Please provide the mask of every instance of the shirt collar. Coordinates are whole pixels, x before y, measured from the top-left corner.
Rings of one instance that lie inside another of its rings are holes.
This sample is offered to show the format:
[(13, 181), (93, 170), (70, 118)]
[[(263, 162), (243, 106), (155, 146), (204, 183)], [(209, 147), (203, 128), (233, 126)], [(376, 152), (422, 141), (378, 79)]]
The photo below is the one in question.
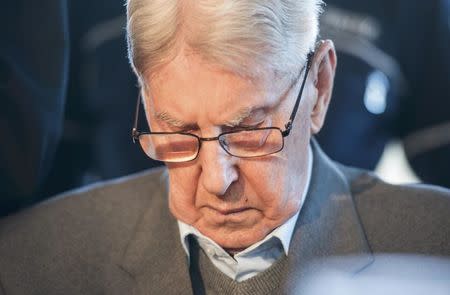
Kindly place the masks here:
[[(262, 240), (252, 245), (236, 255), (244, 255), (249, 253), (272, 240), (274, 237), (280, 241), (286, 255), (288, 255), (290, 243), (292, 238), (292, 235), (300, 212), (303, 206), (309, 188), (313, 162), (313, 156), (310, 144), (308, 147), (308, 160), (306, 184), (302, 193), (301, 200), (301, 204), (299, 210), (283, 224), (274, 230)], [(224, 250), (212, 240), (201, 233), (194, 227), (178, 220), (178, 224), (182, 246), (189, 259), (189, 243), (188, 238), (190, 234), (198, 238), (204, 239), (219, 249)]]

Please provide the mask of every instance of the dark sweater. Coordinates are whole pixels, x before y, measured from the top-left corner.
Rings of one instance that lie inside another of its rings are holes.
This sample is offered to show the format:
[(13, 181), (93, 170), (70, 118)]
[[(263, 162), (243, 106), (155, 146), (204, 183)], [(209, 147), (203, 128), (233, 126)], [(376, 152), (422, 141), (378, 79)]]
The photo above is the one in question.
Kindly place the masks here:
[(281, 285), (282, 279), (286, 277), (286, 273), (287, 257), (283, 254), (271, 267), (259, 274), (242, 282), (238, 282), (230, 278), (214, 266), (202, 248), (198, 244), (194, 238), (190, 238), (190, 252), (191, 256), (190, 273), (193, 289), (197, 295), (208, 294), (234, 295), (275, 294), (279, 294)]

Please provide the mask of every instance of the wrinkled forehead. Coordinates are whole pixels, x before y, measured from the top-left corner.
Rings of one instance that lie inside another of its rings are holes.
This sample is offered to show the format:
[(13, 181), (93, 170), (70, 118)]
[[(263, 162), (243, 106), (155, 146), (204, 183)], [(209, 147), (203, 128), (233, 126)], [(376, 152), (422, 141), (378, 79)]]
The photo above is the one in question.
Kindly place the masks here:
[(233, 116), (237, 118), (244, 117), (256, 110), (263, 108), (271, 108), (279, 102), (281, 94), (288, 88), (292, 81), (289, 77), (279, 75), (273, 71), (258, 71), (254, 76), (243, 76), (239, 74), (208, 63), (194, 55), (183, 55), (177, 57), (169, 63), (160, 68), (146, 79), (147, 89), (146, 99), (150, 101), (151, 113), (164, 114), (174, 119), (179, 118), (192, 123), (202, 117), (210, 117), (214, 113), (217, 119), (211, 121), (227, 120)]
[(196, 74), (206, 73), (206, 75), (215, 74), (221, 74), (221, 78), (233, 79), (238, 82), (246, 82), (261, 87), (269, 86), (272, 82), (276, 81), (281, 82), (290, 77), (291, 81), (295, 78), (286, 72), (281, 71), (266, 64), (260, 62), (256, 59), (250, 60), (240, 63), (240, 68), (230, 67), (210, 61), (199, 54), (194, 52), (190, 49), (183, 46), (175, 57), (168, 62), (158, 67), (152, 72), (147, 74), (145, 78), (145, 82), (156, 83), (163, 83), (174, 77), (175, 74), (180, 77), (184, 75), (187, 79), (194, 79)]

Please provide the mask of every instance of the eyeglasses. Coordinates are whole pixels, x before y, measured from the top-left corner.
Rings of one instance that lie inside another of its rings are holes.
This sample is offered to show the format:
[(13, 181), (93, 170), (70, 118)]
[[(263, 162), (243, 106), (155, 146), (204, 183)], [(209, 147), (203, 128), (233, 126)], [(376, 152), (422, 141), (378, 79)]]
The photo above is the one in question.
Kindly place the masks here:
[(230, 155), (241, 158), (251, 158), (265, 156), (276, 153), (282, 150), (284, 146), (284, 138), (289, 135), (300, 103), (302, 94), (311, 64), (314, 51), (308, 54), (306, 66), (301, 70), (306, 69), (300, 90), (288, 122), (285, 125), (285, 130), (275, 127), (253, 128), (246, 128), (222, 133), (215, 137), (200, 137), (194, 134), (183, 132), (141, 132), (137, 130), (139, 114), (142, 97), (139, 95), (137, 102), (134, 124), (132, 130), (132, 136), (133, 142), (139, 141), (140, 145), (147, 156), (155, 160), (172, 163), (185, 162), (194, 160), (198, 157), (202, 142), (211, 141), (218, 141), (223, 150)]

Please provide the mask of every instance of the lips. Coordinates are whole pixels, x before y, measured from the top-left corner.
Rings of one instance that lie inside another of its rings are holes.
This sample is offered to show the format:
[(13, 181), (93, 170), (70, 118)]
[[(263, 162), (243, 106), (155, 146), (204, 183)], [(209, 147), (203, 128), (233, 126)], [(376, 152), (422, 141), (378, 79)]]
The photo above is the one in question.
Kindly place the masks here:
[(205, 212), (204, 216), (208, 223), (217, 226), (221, 226), (232, 227), (236, 228), (238, 226), (242, 227), (244, 225), (254, 220), (254, 208), (248, 207), (235, 207), (231, 208), (229, 207), (209, 206), (204, 208), (209, 210)]
[(218, 212), (223, 215), (228, 215), (240, 213), (250, 209), (249, 207), (244, 207), (228, 209), (224, 209), (214, 208), (212, 207), (210, 208)]

